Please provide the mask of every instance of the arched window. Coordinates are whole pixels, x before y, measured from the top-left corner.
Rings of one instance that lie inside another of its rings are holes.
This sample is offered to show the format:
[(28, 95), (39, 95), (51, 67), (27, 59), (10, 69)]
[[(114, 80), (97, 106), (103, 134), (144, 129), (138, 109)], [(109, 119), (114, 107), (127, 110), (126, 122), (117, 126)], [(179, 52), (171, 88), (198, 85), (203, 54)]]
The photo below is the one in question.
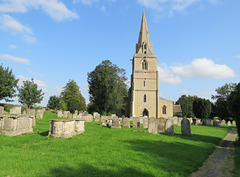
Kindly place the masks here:
[(162, 114), (166, 114), (166, 109), (168, 108), (164, 105), (162, 108)]
[(146, 95), (144, 95), (143, 101), (146, 102)]
[(142, 69), (144, 70), (148, 70), (148, 63), (144, 60), (142, 63)]
[(144, 88), (146, 84), (144, 80), (143, 84)]

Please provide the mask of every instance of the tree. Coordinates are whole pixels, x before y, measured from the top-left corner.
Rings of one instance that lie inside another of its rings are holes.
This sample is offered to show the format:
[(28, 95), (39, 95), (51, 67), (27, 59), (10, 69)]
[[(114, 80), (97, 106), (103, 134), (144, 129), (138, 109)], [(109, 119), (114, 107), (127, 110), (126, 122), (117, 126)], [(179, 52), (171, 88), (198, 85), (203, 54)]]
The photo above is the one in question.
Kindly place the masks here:
[(22, 87), (18, 89), (19, 93), (18, 95), (19, 99), (19, 102), (25, 105), (29, 108), (36, 104), (37, 103), (42, 103), (40, 102), (44, 99), (43, 98), (44, 93), (42, 93), (42, 89), (38, 90), (38, 85), (34, 83), (33, 79), (30, 80), (32, 81), (25, 80), (27, 81), (23, 81), (23, 86), (20, 86)]
[(195, 97), (193, 101), (193, 112), (196, 117), (203, 118), (209, 118), (210, 115), (212, 110), (212, 103), (208, 100), (196, 97)]
[(8, 68), (10, 67), (4, 68), (1, 64), (0, 67), (0, 100), (3, 100), (3, 98), (6, 102), (13, 101), (9, 99), (12, 98), (17, 95), (15, 95), (15, 94), (17, 87), (18, 79), (16, 79), (12, 72), (12, 70)]
[(84, 111), (86, 110), (86, 106), (85, 99), (82, 95), (80, 91), (80, 88), (74, 80), (70, 80), (63, 89), (63, 91), (61, 93), (62, 100), (64, 105), (66, 106), (67, 110), (68, 110), (73, 113), (76, 110), (80, 111)]
[(176, 103), (181, 105), (182, 112), (182, 116), (185, 117), (192, 117), (194, 116), (193, 111), (193, 97), (190, 96), (182, 95), (178, 100)]
[(49, 98), (47, 106), (48, 108), (56, 110), (56, 109), (60, 109), (61, 101), (60, 97), (53, 95), (55, 96), (50, 96), (50, 98)]
[(231, 113), (228, 108), (227, 102), (228, 98), (231, 93), (231, 92), (235, 90), (237, 84), (235, 83), (229, 83), (231, 84), (226, 84), (222, 86), (217, 88), (215, 91), (217, 92), (217, 95), (212, 95), (212, 99), (214, 99), (216, 100), (215, 105), (215, 114), (223, 119), (229, 119), (229, 117), (232, 117)]
[(123, 101), (128, 95), (127, 87), (126, 82), (127, 78), (125, 76), (125, 70), (120, 68), (116, 65), (111, 63), (109, 60), (105, 60), (97, 66), (96, 67), (92, 72), (88, 73), (88, 78), (87, 78), (89, 86), (90, 102), (93, 102), (92, 103), (91, 107), (96, 109), (95, 111), (102, 113), (116, 113), (123, 109), (126, 104), (127, 103)]
[[(239, 110), (240, 106), (240, 83), (235, 87), (234, 91), (232, 91), (228, 97), (227, 104), (228, 102), (228, 107), (232, 113), (236, 122), (236, 124), (238, 132), (238, 137), (240, 137), (240, 109)], [(238, 139), (240, 142), (240, 138)]]

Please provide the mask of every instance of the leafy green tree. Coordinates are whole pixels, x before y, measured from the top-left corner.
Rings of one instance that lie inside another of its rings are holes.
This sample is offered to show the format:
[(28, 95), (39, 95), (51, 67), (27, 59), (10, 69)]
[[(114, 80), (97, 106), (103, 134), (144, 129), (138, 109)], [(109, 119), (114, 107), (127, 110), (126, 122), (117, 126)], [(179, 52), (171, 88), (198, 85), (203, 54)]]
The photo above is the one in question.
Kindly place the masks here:
[(4, 100), (3, 99), (8, 102), (13, 100), (10, 100), (11, 97), (12, 99), (15, 95), (16, 97), (15, 93), (17, 88), (18, 79), (16, 79), (12, 72), (12, 70), (8, 68), (10, 67), (4, 68), (1, 64), (0, 67), (0, 100)]
[(182, 116), (185, 117), (192, 117), (194, 116), (193, 111), (193, 97), (190, 96), (182, 95), (178, 100), (176, 103), (181, 105), (182, 112)]
[(37, 103), (42, 103), (40, 102), (44, 99), (43, 98), (44, 93), (42, 93), (42, 89), (39, 89), (38, 91), (38, 85), (34, 83), (33, 79), (30, 80), (32, 81), (25, 80), (27, 81), (23, 81), (23, 86), (20, 86), (22, 87), (18, 89), (19, 93), (18, 95), (19, 99), (19, 102), (25, 105), (29, 108), (36, 104)]
[(82, 95), (80, 91), (80, 88), (74, 80), (70, 80), (63, 89), (62, 93), (61, 94), (62, 99), (63, 103), (70, 112), (74, 113), (75, 110), (81, 111), (85, 111), (86, 109), (86, 104), (85, 99)]
[(49, 100), (48, 101), (47, 107), (51, 109), (58, 110), (56, 109), (60, 109), (61, 104), (61, 100), (60, 97), (53, 95), (55, 96), (50, 96)]
[(92, 102), (91, 107), (95, 109), (95, 111), (102, 113), (104, 112), (107, 113), (116, 113), (120, 111), (118, 110), (123, 110), (126, 105), (126, 103), (124, 100), (128, 95), (127, 87), (126, 83), (127, 79), (125, 76), (125, 70), (120, 68), (116, 65), (111, 63), (109, 60), (105, 60), (100, 63), (92, 72), (88, 73), (88, 78), (87, 78), (89, 86), (90, 102)]
[(240, 142), (240, 83), (235, 87), (234, 91), (231, 92), (229, 96), (227, 101), (228, 103), (228, 107), (232, 113), (236, 122), (237, 129), (238, 131), (238, 135), (239, 139), (238, 139)]
[(212, 95), (212, 99), (215, 99), (216, 101), (214, 107), (215, 105), (215, 114), (223, 119), (229, 119), (227, 118), (232, 117), (232, 115), (228, 108), (227, 102), (228, 98), (231, 93), (231, 92), (235, 90), (237, 84), (235, 83), (229, 83), (231, 84), (226, 84), (220, 87), (219, 87), (215, 90), (217, 94), (216, 95)]

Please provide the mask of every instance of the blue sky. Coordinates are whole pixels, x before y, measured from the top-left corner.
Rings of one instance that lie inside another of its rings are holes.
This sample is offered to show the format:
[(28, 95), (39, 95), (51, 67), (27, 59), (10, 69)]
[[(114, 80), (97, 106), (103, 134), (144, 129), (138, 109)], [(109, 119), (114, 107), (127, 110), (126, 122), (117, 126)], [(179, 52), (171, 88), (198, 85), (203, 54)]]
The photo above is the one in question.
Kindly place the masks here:
[[(24, 80), (33, 78), (45, 94), (44, 99), (40, 105), (45, 106), (50, 95), (60, 95), (61, 89), (71, 79), (77, 82), (88, 103), (88, 96), (87, 73), (92, 71), (102, 61), (107, 59), (121, 68), (126, 69), (126, 75), (130, 80), (131, 70), (131, 61), (138, 38), (142, 14), (144, 8), (148, 25), (151, 41), (153, 45), (153, 52), (157, 55), (158, 61), (160, 96), (175, 101), (183, 94), (195, 95), (206, 98), (210, 98), (216, 88), (230, 82), (239, 82), (240, 67), (240, 0), (235, 0), (107, 0), (0, 0), (0, 63), (11, 68), (15, 76), (20, 79), (19, 85)], [(18, 103), (16, 98), (14, 103)]]

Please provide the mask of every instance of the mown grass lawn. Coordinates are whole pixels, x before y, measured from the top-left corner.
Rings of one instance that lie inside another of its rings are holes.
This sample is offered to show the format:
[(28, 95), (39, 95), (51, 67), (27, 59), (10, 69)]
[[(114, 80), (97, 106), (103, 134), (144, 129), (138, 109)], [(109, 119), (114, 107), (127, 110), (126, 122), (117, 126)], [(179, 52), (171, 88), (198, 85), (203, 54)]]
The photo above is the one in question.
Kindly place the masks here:
[[(36, 176), (60, 176), (64, 177), (69, 176), (143, 176), (189, 176), (192, 172), (196, 171), (213, 151), (219, 142), (229, 131), (229, 127), (216, 127), (192, 126), (192, 137), (187, 137), (179, 135), (171, 136), (167, 136), (163, 134), (156, 135), (147, 133), (147, 130), (142, 128), (133, 128), (111, 129), (102, 126), (97, 122), (93, 122), (85, 123), (85, 133), (71, 138), (57, 140), (47, 137), (49, 126), (49, 120), (57, 118), (55, 113), (45, 112), (43, 120), (37, 120), (37, 126), (34, 127), (34, 133), (14, 137), (0, 136), (0, 176)], [(181, 128), (175, 125), (175, 132), (180, 132)]]

